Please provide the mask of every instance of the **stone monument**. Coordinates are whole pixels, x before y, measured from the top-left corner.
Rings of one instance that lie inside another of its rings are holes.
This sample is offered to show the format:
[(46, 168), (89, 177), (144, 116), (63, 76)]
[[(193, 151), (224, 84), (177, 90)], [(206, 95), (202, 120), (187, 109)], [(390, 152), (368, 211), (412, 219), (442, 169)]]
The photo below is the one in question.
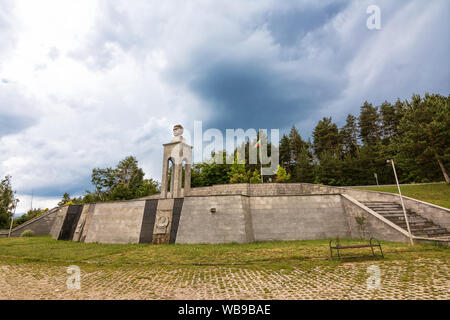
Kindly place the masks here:
[[(180, 124), (174, 126), (173, 131), (174, 136), (171, 142), (163, 145), (164, 149), (163, 162), (161, 190), (161, 199), (174, 198), (178, 198), (182, 197), (189, 192), (190, 188), (191, 172), (191, 164), (192, 146), (188, 145), (182, 135), (184, 130)], [(183, 179), (183, 168), (184, 170), (184, 182)]]

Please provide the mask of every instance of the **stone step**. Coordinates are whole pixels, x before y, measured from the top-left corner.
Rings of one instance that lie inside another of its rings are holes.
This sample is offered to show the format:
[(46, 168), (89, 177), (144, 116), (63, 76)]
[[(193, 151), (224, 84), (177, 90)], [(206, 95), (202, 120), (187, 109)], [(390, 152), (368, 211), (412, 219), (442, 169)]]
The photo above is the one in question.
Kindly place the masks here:
[(361, 201), (361, 203), (368, 204), (389, 204), (387, 205), (397, 204), (396, 202), (392, 202), (380, 201)]
[(426, 233), (434, 234), (439, 233), (449, 233), (449, 231), (444, 228), (435, 227), (433, 228), (426, 228), (419, 230), (417, 230), (417, 232)]
[[(432, 224), (427, 224), (419, 223), (421, 224), (413, 223), (409, 223), (410, 228), (412, 229), (421, 230), (427, 228), (434, 227), (434, 225)], [(407, 226), (406, 223), (398, 223), (400, 224), (396, 224), (404, 229), (408, 227)]]
[(378, 209), (381, 210), (390, 210), (388, 209), (395, 210), (402, 210), (402, 206), (398, 205), (386, 206), (380, 206), (366, 205), (367, 207), (372, 208)]
[(436, 233), (441, 232), (445, 233), (448, 232), (447, 229), (435, 226), (433, 227), (429, 227), (421, 229), (426, 232)]
[[(375, 211), (378, 213), (384, 216), (389, 217), (395, 217), (399, 216), (404, 217), (404, 215), (403, 211), (395, 212), (385, 212)], [(422, 217), (414, 213), (408, 213), (407, 211), (406, 215), (409, 217)]]
[[(404, 216), (404, 212), (401, 210), (392, 211), (387, 211), (373, 210), (376, 212), (383, 215), (400, 215)], [(417, 215), (408, 211), (407, 214), (408, 216), (412, 216)]]
[(400, 203), (390, 202), (392, 203), (384, 202), (360, 202), (366, 205), (381, 206), (386, 206), (384, 205), (388, 206), (401, 205)]
[(446, 232), (447, 233), (412, 233), (413, 235), (417, 237), (432, 238), (439, 238), (450, 237), (450, 233)]
[[(399, 216), (383, 216), (387, 219), (392, 221), (401, 222), (405, 222), (405, 219), (403, 215)], [(412, 216), (408, 216), (408, 221), (411, 222), (423, 222), (423, 223), (427, 222), (427, 220), (421, 217)]]
[[(424, 230), (428, 228), (432, 228), (436, 226), (424, 225), (420, 225), (410, 224), (411, 231), (412, 230)], [(396, 224), (406, 230), (407, 228), (406, 224)]]
[[(411, 231), (412, 235), (427, 238), (450, 237), (450, 231), (445, 228), (443, 228), (424, 218), (415, 212), (409, 209), (406, 209), (406, 213)], [(366, 206), (400, 227), (405, 230), (407, 230), (407, 226), (405, 220), (405, 215), (402, 207), (399, 203), (389, 202), (376, 201), (372, 202), (361, 202)]]
[[(371, 207), (367, 207), (375, 211), (400, 211), (404, 212), (403, 211), (402, 207)], [(412, 212), (412, 211), (407, 209), (406, 211)]]

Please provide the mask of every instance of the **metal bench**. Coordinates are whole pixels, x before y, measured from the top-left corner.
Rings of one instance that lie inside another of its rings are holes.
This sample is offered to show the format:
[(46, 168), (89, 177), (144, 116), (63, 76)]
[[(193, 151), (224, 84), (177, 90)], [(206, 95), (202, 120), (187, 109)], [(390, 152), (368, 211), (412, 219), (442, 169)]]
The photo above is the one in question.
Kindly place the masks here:
[[(340, 250), (348, 249), (367, 248), (371, 247), (373, 257), (377, 257), (374, 251), (374, 247), (378, 247), (380, 249), (381, 255), (384, 259), (384, 255), (381, 246), (380, 242), (376, 239), (374, 238), (370, 238), (369, 244), (351, 245), (345, 246), (341, 246), (339, 242), (336, 240), (330, 240), (329, 244), (330, 248), (331, 259), (333, 259), (333, 250), (337, 250), (337, 255), (339, 260), (341, 258), (340, 254)], [(355, 256), (351, 257), (345, 257), (348, 258), (363, 257), (361, 256)], [(372, 242), (377, 242), (375, 243)]]

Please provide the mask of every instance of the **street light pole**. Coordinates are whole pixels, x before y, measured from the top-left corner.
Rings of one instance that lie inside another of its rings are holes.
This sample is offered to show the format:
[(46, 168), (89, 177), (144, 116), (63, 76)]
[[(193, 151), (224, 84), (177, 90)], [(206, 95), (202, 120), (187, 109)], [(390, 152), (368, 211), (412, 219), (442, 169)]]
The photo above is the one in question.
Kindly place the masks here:
[(409, 235), (411, 245), (414, 246), (414, 243), (412, 235), (410, 228), (408, 219), (405, 207), (403, 200), (401, 191), (397, 176), (393, 158), (389, 160), (387, 160), (387, 163), (391, 163), (393, 169), (396, 182), (398, 189), (402, 207), (407, 228)]
[(17, 199), (13, 201), (15, 202), (14, 206), (14, 210), (13, 214), (11, 218), (11, 222), (9, 230), (8, 237), (9, 238), (11, 234), (13, 224), (15, 212), (16, 212), (17, 204), (20, 201)]

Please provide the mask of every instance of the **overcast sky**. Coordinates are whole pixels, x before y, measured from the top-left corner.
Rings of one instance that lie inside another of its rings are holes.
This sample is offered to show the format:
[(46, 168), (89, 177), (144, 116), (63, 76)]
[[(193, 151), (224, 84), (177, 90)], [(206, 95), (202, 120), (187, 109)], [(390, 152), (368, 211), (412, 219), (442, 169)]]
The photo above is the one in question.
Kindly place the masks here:
[[(127, 155), (135, 155), (148, 176), (160, 180), (162, 144), (170, 140), (172, 125), (179, 123), (192, 130), (194, 120), (203, 120), (203, 128), (278, 128), (285, 132), (295, 123), (304, 138), (308, 138), (317, 121), (324, 116), (330, 116), (341, 126), (347, 113), (358, 114), (360, 105), (366, 100), (376, 104), (427, 92), (449, 94), (449, 0), (385, 1), (274, 1), (160, 1), (28, 0), (0, 0), (0, 176), (12, 175), (13, 186), (21, 200), (19, 211), (24, 212), (30, 207), (30, 193), (34, 193), (34, 207), (54, 207), (64, 192), (79, 194), (90, 187), (91, 168), (114, 166)], [(381, 8), (381, 30), (368, 30), (366, 8), (373, 3)]]

